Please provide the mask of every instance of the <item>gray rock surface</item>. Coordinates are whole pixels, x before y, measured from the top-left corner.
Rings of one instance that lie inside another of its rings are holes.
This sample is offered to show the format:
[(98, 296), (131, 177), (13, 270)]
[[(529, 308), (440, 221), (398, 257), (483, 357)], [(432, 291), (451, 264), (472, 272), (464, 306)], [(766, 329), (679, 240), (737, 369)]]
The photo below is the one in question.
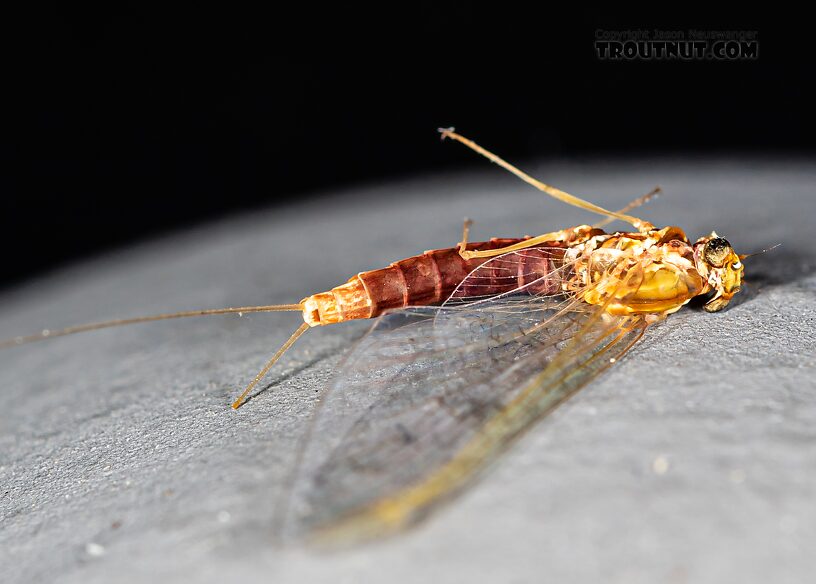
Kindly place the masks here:
[[(658, 326), (622, 361), (535, 428), (474, 488), (413, 531), (378, 543), (331, 554), (272, 546), (270, 526), (275, 499), (285, 480), (299, 436), (342, 351), (359, 328), (339, 326), (309, 332), (276, 369), (265, 390), (237, 413), (228, 404), (299, 322), (295, 313), (214, 317), (94, 332), (0, 352), (0, 573), (4, 582), (144, 582), (148, 581), (337, 582), (802, 582), (812, 579), (816, 541), (816, 253), (812, 236), (816, 209), (816, 165), (807, 160), (663, 159), (643, 161), (565, 162), (525, 165), (546, 181), (615, 209), (659, 183), (667, 193), (639, 213), (659, 224), (678, 224), (694, 238), (715, 229), (743, 253), (782, 243), (781, 248), (745, 262), (750, 288), (729, 311), (713, 315), (688, 307)], [(328, 193), (322, 198), (208, 224), (61, 270), (0, 295), (0, 337), (106, 318), (181, 309), (297, 301), (306, 294), (330, 288), (355, 273), (458, 240), (464, 214), (476, 219), (474, 239), (537, 233), (595, 219), (541, 195), (492, 167), (476, 173), (438, 175)]]

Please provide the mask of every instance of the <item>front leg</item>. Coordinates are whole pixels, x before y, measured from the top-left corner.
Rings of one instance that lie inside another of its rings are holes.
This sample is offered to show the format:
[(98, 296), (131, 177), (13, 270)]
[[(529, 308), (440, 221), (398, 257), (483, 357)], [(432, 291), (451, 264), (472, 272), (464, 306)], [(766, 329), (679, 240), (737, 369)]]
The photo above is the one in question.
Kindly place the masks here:
[(547, 243), (581, 243), (589, 238), (593, 230), (590, 226), (584, 225), (573, 228), (552, 232), (537, 236), (505, 247), (494, 249), (477, 251), (465, 249), (467, 232), (469, 226), (466, 221), (465, 232), (463, 238), (463, 242), (459, 244), (459, 254), (463, 259), (468, 260), (475, 258), (486, 258), (498, 256), (510, 252), (543, 245)]

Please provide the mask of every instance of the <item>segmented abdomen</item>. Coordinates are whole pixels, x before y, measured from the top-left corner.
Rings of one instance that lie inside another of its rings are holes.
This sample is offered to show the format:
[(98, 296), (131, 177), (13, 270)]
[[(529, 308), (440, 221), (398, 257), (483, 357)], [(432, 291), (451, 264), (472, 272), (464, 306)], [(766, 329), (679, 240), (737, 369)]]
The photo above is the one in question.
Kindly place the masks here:
[[(485, 258), (462, 259), (457, 247), (429, 251), (394, 263), (386, 268), (360, 273), (346, 283), (329, 291), (313, 295), (303, 300), (305, 321), (312, 326), (330, 324), (347, 320), (376, 317), (389, 309), (438, 304), (446, 300), (471, 272), (489, 260)], [(474, 284), (466, 284), (457, 294), (480, 296), (496, 295), (529, 283), (552, 271), (553, 253), (533, 248), (509, 257), (495, 269), (487, 269)], [(505, 247), (526, 240), (493, 238), (489, 241), (467, 244), (467, 250), (487, 250)]]

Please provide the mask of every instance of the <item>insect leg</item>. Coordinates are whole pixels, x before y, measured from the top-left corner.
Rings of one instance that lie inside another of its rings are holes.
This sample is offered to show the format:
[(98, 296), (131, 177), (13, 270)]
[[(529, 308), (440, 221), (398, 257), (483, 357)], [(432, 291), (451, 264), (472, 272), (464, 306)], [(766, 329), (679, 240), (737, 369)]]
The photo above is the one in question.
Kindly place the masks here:
[(468, 241), (469, 230), (473, 223), (473, 221), (467, 217), (464, 219), (462, 239), (458, 245), (460, 256), (466, 250), (466, 246)]
[(462, 258), (466, 260), (474, 258), (486, 258), (501, 255), (510, 252), (528, 248), (543, 244), (547, 242), (559, 241), (563, 241), (569, 238), (573, 234), (572, 230), (562, 230), (537, 236), (517, 243), (509, 246), (494, 249), (477, 251), (478, 250), (465, 250), (460, 243), (459, 253)]
[(265, 365), (250, 383), (243, 392), (233, 403), (231, 407), (237, 410), (244, 402), (246, 397), (253, 388), (264, 378), (271, 368), (276, 362), (294, 343), (309, 327), (308, 323), (303, 323), (290, 337)]
[(449, 138), (457, 141), (465, 145), (539, 190), (563, 202), (599, 214), (615, 219), (619, 219), (632, 225), (641, 232), (647, 232), (655, 228), (651, 223), (622, 213), (609, 211), (601, 207), (565, 192), (555, 187), (546, 184), (534, 178), (492, 153), (483, 148), (474, 142), (456, 133), (452, 128), (446, 129), (438, 129), (444, 138)]
[[(652, 191), (640, 197), (635, 199), (629, 203), (623, 208), (617, 211), (617, 213), (623, 214), (648, 202), (653, 198), (659, 195), (662, 191), (661, 187), (657, 186)], [(615, 220), (609, 217), (593, 225), (596, 228), (602, 228)]]

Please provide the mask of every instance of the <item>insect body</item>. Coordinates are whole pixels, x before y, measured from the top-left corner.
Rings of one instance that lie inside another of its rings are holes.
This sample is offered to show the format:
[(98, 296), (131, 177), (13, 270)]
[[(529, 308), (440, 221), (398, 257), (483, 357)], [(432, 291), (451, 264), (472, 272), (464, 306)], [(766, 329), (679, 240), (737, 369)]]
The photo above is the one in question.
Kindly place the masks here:
[[(696, 296), (711, 294), (704, 307), (709, 313), (723, 309), (740, 288), (745, 268), (728, 242), (714, 233), (692, 242), (679, 227), (658, 227), (625, 213), (654, 194), (639, 198), (619, 212), (609, 211), (540, 182), (453, 131), (442, 130), (443, 136), (463, 143), (554, 198), (607, 217), (596, 226), (584, 225), (536, 236), (468, 244), (469, 221), (457, 247), (428, 251), (381, 269), (361, 273), (329, 291), (311, 295), (296, 304), (202, 310), (103, 322), (41, 333), (0, 343), (1, 347), (110, 326), (199, 315), (249, 312), (300, 311), (304, 321), (232, 404), (237, 409), (285, 351), (310, 327), (381, 316), (370, 332), (348, 356), (341, 376), (324, 395), (299, 457), (283, 520), (299, 531), (370, 537), (411, 524), (461, 487), (536, 421), (621, 357), (640, 338), (647, 326), (676, 311)], [(630, 223), (637, 231), (606, 233), (601, 227), (615, 219)]]
[[(480, 258), (464, 258), (457, 247), (428, 251), (422, 254), (396, 262), (386, 268), (361, 273), (351, 278), (348, 282), (329, 291), (310, 296), (302, 300), (304, 321), (310, 326), (326, 325), (354, 319), (376, 317), (388, 310), (442, 303), (471, 272), (487, 260)], [(522, 242), (526, 239), (495, 239), (485, 242), (466, 245), (467, 251), (490, 251), (504, 248)], [(548, 271), (549, 265), (545, 265), (543, 269)]]
[[(651, 314), (664, 315), (677, 311), (693, 297), (716, 290), (718, 294), (706, 304), (709, 311), (722, 309), (739, 289), (743, 265), (724, 239), (713, 236), (700, 239), (693, 246), (682, 230), (676, 227), (650, 230), (644, 233), (606, 233), (598, 228), (582, 225), (551, 234), (552, 238), (532, 247), (527, 243), (533, 238), (511, 239), (494, 239), (457, 248), (434, 250), (397, 262), (386, 268), (358, 274), (344, 284), (329, 291), (309, 296), (302, 301), (304, 321), (310, 326), (333, 324), (348, 320), (377, 317), (387, 310), (441, 303), (488, 257), (523, 249), (560, 249), (559, 262), (574, 260), (574, 280), (565, 284), (568, 291), (584, 291), (582, 299), (589, 304), (603, 304), (606, 299), (605, 291), (614, 286), (620, 269), (637, 267), (639, 274), (638, 287), (630, 297), (616, 299), (605, 308), (611, 314)], [(528, 255), (517, 258), (518, 274), (504, 277), (494, 288), (482, 290), (482, 295), (492, 295), (523, 286), (553, 271), (553, 257), (543, 255), (537, 259)]]

